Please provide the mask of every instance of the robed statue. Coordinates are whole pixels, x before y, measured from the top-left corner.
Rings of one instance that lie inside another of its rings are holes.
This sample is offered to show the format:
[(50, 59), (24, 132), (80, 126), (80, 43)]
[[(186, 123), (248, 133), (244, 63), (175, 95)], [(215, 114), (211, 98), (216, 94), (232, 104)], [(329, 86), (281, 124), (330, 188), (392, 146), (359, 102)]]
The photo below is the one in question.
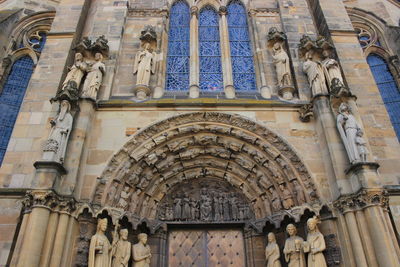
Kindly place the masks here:
[(137, 74), (136, 85), (143, 85), (148, 86), (149, 84), (150, 79), (150, 75), (155, 73), (156, 64), (155, 59), (155, 53), (150, 51), (150, 45), (149, 43), (145, 43), (144, 48), (143, 50), (138, 52), (136, 55), (134, 65), (133, 74)]
[(149, 267), (152, 254), (151, 256), (151, 251), (149, 246), (147, 243), (147, 234), (141, 232), (138, 236), (139, 242), (136, 244), (132, 246), (133, 262), (133, 267)]
[(88, 267), (110, 267), (111, 257), (111, 251), (112, 247), (108, 239), (105, 235), (105, 232), (107, 228), (107, 218), (99, 219), (98, 221), (96, 234), (92, 236), (90, 243), (89, 252)]
[(306, 263), (304, 254), (303, 250), (303, 246), (304, 240), (300, 237), (295, 234), (297, 234), (297, 230), (295, 226), (293, 224), (289, 224), (288, 226), (287, 224), (286, 230), (290, 238), (286, 239), (286, 240), (283, 252), (285, 257), (286, 262), (288, 262), (288, 267), (306, 267)]
[(307, 75), (310, 87), (311, 87), (313, 97), (314, 96), (322, 94), (324, 95), (329, 93), (326, 84), (325, 76), (321, 63), (317, 62), (313, 60), (313, 55), (311, 52), (307, 52), (305, 56), (306, 60), (303, 64), (303, 70)]
[(279, 248), (276, 242), (276, 238), (274, 233), (270, 232), (269, 234), (268, 232), (268, 244), (265, 250), (265, 255), (267, 262), (267, 267), (281, 267), (280, 258), (280, 253)]
[(101, 53), (96, 53), (95, 56), (95, 63), (91, 64), (88, 70), (89, 71), (85, 80), (82, 91), (81, 97), (84, 98), (89, 98), (95, 100), (96, 100), (98, 91), (102, 83), (104, 74), (105, 74), (105, 65), (102, 61), (103, 57)]
[(327, 267), (327, 266), (323, 252), (326, 248), (324, 237), (319, 230), (317, 226), (318, 221), (316, 217), (308, 219), (307, 224), (308, 231), (307, 240), (304, 244), (304, 252), (308, 253), (308, 267)]
[(130, 261), (131, 251), (131, 244), (128, 240), (127, 242), (128, 234), (128, 230), (126, 229), (121, 229), (119, 232), (119, 238), (115, 243), (113, 246), (112, 251), (112, 266), (110, 267), (128, 267), (129, 259)]
[(69, 71), (62, 85), (61, 91), (57, 94), (61, 99), (69, 99), (74, 100), (78, 98), (79, 96), (79, 89), (82, 79), (83, 78), (88, 67), (86, 63), (85, 63), (83, 59), (83, 55), (80, 53), (76, 53), (75, 56), (74, 64), (69, 68)]
[(273, 61), (275, 65), (279, 87), (292, 86), (292, 80), (290, 66), (289, 58), (281, 43), (278, 42), (274, 44), (273, 49), (273, 56), (272, 54)]

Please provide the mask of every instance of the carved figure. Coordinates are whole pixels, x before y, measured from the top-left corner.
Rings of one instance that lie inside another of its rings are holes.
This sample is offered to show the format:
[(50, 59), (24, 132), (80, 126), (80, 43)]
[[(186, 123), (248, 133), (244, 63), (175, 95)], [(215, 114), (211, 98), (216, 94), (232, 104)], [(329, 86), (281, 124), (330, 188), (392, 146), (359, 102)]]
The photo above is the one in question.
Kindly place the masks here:
[(137, 206), (139, 202), (139, 197), (142, 191), (140, 188), (137, 188), (132, 195), (131, 200), (129, 204), (129, 211), (133, 213), (136, 211)]
[(275, 65), (278, 81), (278, 85), (279, 87), (292, 86), (292, 80), (291, 75), (290, 64), (288, 55), (284, 49), (282, 43), (278, 42), (274, 44), (273, 49), (273, 62)]
[(214, 221), (220, 221), (221, 219), (221, 214), (219, 198), (217, 194), (216, 193), (213, 199), (214, 215)]
[(362, 162), (366, 162), (367, 160), (367, 156), (368, 152), (366, 146), (366, 142), (364, 138), (363, 137), (363, 132), (360, 128), (359, 130), (358, 128), (356, 136), (356, 140), (355, 141), (357, 146), (358, 152), (360, 159)]
[(286, 239), (284, 248), (283, 252), (285, 257), (286, 262), (288, 262), (288, 267), (306, 267), (306, 263), (304, 254), (303, 250), (303, 246), (304, 240), (300, 237), (295, 234), (297, 234), (297, 230), (295, 226), (293, 224), (289, 224), (286, 228), (287, 234), (288, 232), (289, 237), (290, 238)]
[(291, 192), (288, 189), (283, 183), (279, 185), (279, 187), (282, 192), (282, 202), (284, 209), (289, 209), (295, 206), (294, 203)]
[(261, 197), (261, 198), (263, 201), (264, 206), (265, 210), (265, 216), (270, 216), (272, 213), (270, 203), (267, 196), (265, 195), (267, 194), (263, 194)]
[(128, 263), (131, 255), (131, 244), (128, 240), (127, 242), (128, 234), (128, 230), (126, 229), (121, 229), (119, 232), (119, 238), (116, 242), (113, 248), (112, 253), (112, 266), (110, 267), (128, 267)]
[(62, 88), (59, 94), (58, 94), (60, 98), (65, 97), (70, 100), (75, 100), (78, 98), (79, 94), (79, 89), (83, 76), (84, 76), (87, 69), (87, 65), (83, 60), (83, 56), (80, 52), (75, 54), (75, 59), (74, 63), (69, 69), (69, 71), (62, 85)]
[(100, 219), (98, 221), (96, 234), (92, 236), (89, 249), (89, 254), (88, 267), (109, 267), (111, 260), (110, 254), (112, 247), (108, 239), (104, 234), (107, 228), (107, 219), (106, 218)]
[(120, 195), (119, 202), (118, 200), (117, 208), (120, 208), (125, 210), (128, 206), (129, 202), (129, 198), (131, 194), (131, 189), (130, 187), (126, 185)]
[(269, 234), (268, 232), (268, 244), (265, 250), (265, 255), (267, 262), (267, 267), (281, 267), (281, 264), (279, 260), (280, 258), (280, 253), (279, 248), (276, 242), (276, 238), (274, 233), (270, 232)]
[(101, 53), (96, 53), (95, 56), (95, 63), (91, 64), (89, 68), (89, 72), (84, 83), (84, 84), (81, 96), (83, 98), (89, 98), (95, 100), (96, 100), (97, 96), (97, 93), (102, 83), (103, 77), (105, 73), (105, 65), (102, 61), (103, 57)]
[(308, 267), (325, 267), (327, 266), (323, 252), (326, 248), (324, 237), (320, 232), (317, 226), (317, 218), (310, 218), (307, 222), (308, 233), (307, 236), (307, 240), (304, 244), (304, 252), (308, 253)]
[(146, 213), (150, 198), (150, 196), (146, 195), (145, 199), (143, 201), (140, 212), (140, 217), (143, 217), (141, 218), (145, 217)]
[(132, 246), (133, 264), (134, 267), (150, 267), (151, 257), (151, 250), (149, 246), (148, 244), (147, 246), (147, 234), (141, 232), (138, 236), (139, 242), (136, 244)]
[(357, 131), (361, 128), (355, 118), (351, 113), (351, 109), (346, 103), (342, 103), (339, 107), (339, 114), (337, 117), (337, 127), (338, 129), (346, 150), (351, 164), (353, 164), (360, 161), (360, 157), (358, 151), (356, 143), (356, 137)]
[(228, 196), (224, 196), (223, 203), (223, 218), (225, 221), (229, 221), (231, 219), (229, 205), (229, 200)]
[(184, 196), (182, 200), (182, 218), (183, 220), (187, 220), (190, 219), (190, 200), (187, 195), (188, 194), (184, 193)]
[(150, 51), (150, 44), (146, 43), (143, 50), (138, 52), (135, 58), (134, 67), (133, 73), (138, 75), (137, 76), (136, 85), (144, 85), (148, 86), (149, 84), (150, 79), (150, 75), (155, 73), (156, 64), (155, 61), (155, 53), (151, 52)]
[(73, 118), (70, 112), (71, 106), (67, 100), (63, 100), (60, 105), (60, 109), (59, 113), (55, 119), (50, 121), (52, 127), (44, 148), (43, 159), (45, 160), (58, 162), (62, 164), (64, 162), (64, 158), (69, 137), (72, 128)]
[(278, 194), (274, 189), (272, 186), (268, 189), (271, 195), (271, 202), (273, 211), (276, 212), (282, 209), (282, 206), (280, 198)]
[(239, 219), (238, 202), (237, 198), (235, 194), (236, 193), (231, 193), (230, 199), (229, 199), (231, 215), (232, 215), (231, 219), (233, 220), (237, 220)]
[(310, 51), (306, 53), (306, 60), (303, 64), (303, 70), (307, 75), (310, 86), (311, 87), (313, 96), (315, 96), (321, 94), (328, 94), (328, 90), (327, 90), (324, 72), (321, 63), (313, 61), (313, 55)]
[(177, 196), (174, 200), (174, 219), (179, 220), (181, 219), (182, 215), (182, 199), (178, 197)]
[(341, 72), (338, 62), (330, 57), (330, 53), (328, 50), (324, 50), (322, 53), (324, 60), (321, 62), (329, 89), (331, 86), (333, 78), (337, 78), (341, 83), (342, 84), (344, 84), (343, 78)]
[(305, 193), (300, 185), (297, 180), (293, 180), (292, 183), (296, 199), (298, 204), (301, 205), (305, 203), (306, 201)]
[(192, 199), (190, 201), (190, 211), (191, 217), (189, 217), (193, 220), (196, 220), (198, 217), (198, 202), (196, 200)]
[(210, 197), (207, 195), (203, 195), (204, 197), (200, 204), (200, 219), (206, 221), (210, 221), (212, 218), (212, 205)]

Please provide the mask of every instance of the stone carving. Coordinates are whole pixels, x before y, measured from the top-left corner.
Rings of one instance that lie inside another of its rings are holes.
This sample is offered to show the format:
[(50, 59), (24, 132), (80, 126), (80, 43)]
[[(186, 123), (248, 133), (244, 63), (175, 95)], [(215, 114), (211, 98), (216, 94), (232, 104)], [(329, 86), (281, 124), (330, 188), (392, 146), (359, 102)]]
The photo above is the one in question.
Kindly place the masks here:
[(271, 207), (270, 203), (266, 194), (263, 194), (261, 197), (262, 200), (264, 205), (265, 212), (265, 216), (269, 216), (272, 215)]
[(326, 255), (325, 253), (326, 257), (327, 265), (330, 267), (335, 266), (339, 266), (341, 262), (341, 252), (339, 247), (337, 246), (336, 241), (336, 237), (334, 234), (330, 234), (326, 236), (325, 235), (326, 251), (325, 249)]
[(89, 249), (89, 254), (88, 267), (109, 267), (111, 260), (111, 251), (112, 247), (108, 239), (105, 235), (105, 232), (107, 228), (107, 219), (105, 218), (103, 219), (99, 219), (98, 221), (96, 234), (92, 236)]
[(280, 258), (280, 253), (279, 248), (276, 242), (276, 238), (274, 233), (270, 232), (269, 234), (268, 232), (268, 244), (265, 250), (265, 255), (267, 262), (267, 267), (281, 267), (281, 264), (279, 260)]
[(139, 51), (136, 55), (134, 65), (133, 74), (136, 74), (137, 77), (136, 82), (136, 86), (134, 90), (136, 95), (139, 99), (144, 99), (150, 92), (149, 84), (150, 80), (150, 75), (155, 73), (156, 65), (155, 57), (155, 53), (151, 51), (150, 43), (145, 43), (142, 51)]
[(105, 65), (102, 61), (104, 56), (100, 53), (96, 53), (95, 56), (95, 62), (89, 64), (88, 73), (84, 83), (81, 95), (82, 98), (88, 98), (94, 100), (96, 100), (98, 91), (101, 85), (103, 80), (103, 76), (105, 73)]
[(317, 226), (318, 221), (316, 217), (308, 219), (307, 224), (308, 231), (307, 240), (304, 244), (304, 252), (308, 253), (308, 267), (325, 267), (327, 266), (323, 252), (326, 248), (325, 241), (323, 236), (320, 232)]
[(364, 138), (363, 137), (363, 133), (362, 129), (358, 129), (356, 135), (355, 143), (356, 143), (358, 153), (362, 162), (366, 162), (367, 160), (367, 156), (368, 152), (366, 146), (366, 142)]
[(288, 232), (289, 237), (290, 238), (286, 239), (284, 248), (283, 252), (285, 257), (285, 261), (288, 262), (288, 267), (306, 267), (306, 263), (304, 254), (303, 250), (303, 246), (304, 240), (300, 237), (295, 234), (297, 234), (297, 230), (295, 226), (293, 224), (289, 224), (286, 228), (287, 234)]
[(273, 62), (274, 62), (277, 75), (279, 89), (279, 93), (284, 99), (291, 100), (293, 97), (294, 89), (292, 81), (292, 77), (291, 73), (289, 56), (283, 47), (283, 43), (278, 42), (273, 45)]
[(281, 210), (282, 208), (281, 200), (278, 194), (272, 185), (270, 188), (269, 186), (270, 197), (273, 211), (276, 212)]
[(293, 180), (292, 183), (293, 188), (294, 190), (294, 194), (297, 201), (298, 205), (302, 205), (302, 204), (306, 203), (306, 199), (305, 194), (302, 187), (301, 186), (298, 182), (297, 180)]
[(117, 204), (117, 208), (122, 208), (120, 209), (126, 210), (129, 204), (129, 200), (131, 193), (131, 188), (129, 186), (125, 185), (120, 195), (120, 197)]
[(60, 109), (59, 113), (55, 119), (50, 121), (52, 127), (48, 138), (45, 144), (43, 151), (43, 160), (50, 161), (54, 161), (62, 164), (63, 163), (70, 133), (72, 128), (73, 118), (70, 112), (71, 108), (70, 104), (67, 100), (63, 100), (60, 104)]
[(128, 267), (129, 260), (131, 255), (131, 244), (128, 240), (127, 242), (128, 234), (128, 230), (126, 229), (121, 229), (119, 232), (119, 238), (115, 243), (113, 246), (112, 253), (112, 263), (111, 267)]
[(134, 267), (150, 267), (151, 257), (152, 256), (150, 247), (147, 243), (147, 234), (143, 233), (139, 233), (138, 238), (139, 242), (136, 244), (132, 246), (133, 264)]
[(140, 217), (143, 217), (141, 218), (145, 217), (147, 209), (149, 203), (150, 197), (149, 195), (146, 195), (145, 198), (142, 203), (140, 211)]
[(365, 189), (355, 194), (349, 195), (344, 196), (340, 198), (333, 203), (334, 207), (343, 213), (348, 211), (359, 210), (370, 206), (377, 205), (381, 206), (385, 209), (388, 208), (388, 199), (387, 192), (379, 189), (373, 190), (375, 189)]
[(325, 75), (328, 86), (330, 89), (333, 79), (335, 78), (339, 80), (343, 85), (345, 83), (344, 82), (339, 64), (335, 59), (331, 58), (331, 52), (328, 50), (324, 50), (322, 53), (323, 58), (324, 58), (322, 62), (321, 62)]
[(310, 87), (311, 87), (312, 93), (313, 96), (322, 95), (326, 95), (328, 94), (328, 90), (326, 86), (326, 83), (324, 71), (320, 62), (314, 60), (313, 57), (313, 52), (309, 51), (305, 54), (306, 61), (303, 64), (303, 70), (307, 75)]
[[(350, 106), (346, 103), (342, 103), (339, 107), (339, 113), (337, 117), (337, 126), (351, 164), (353, 164), (362, 161), (362, 159), (360, 156), (360, 152), (362, 153), (364, 158), (366, 158), (366, 154), (367, 152), (365, 146), (366, 145), (364, 140), (362, 137), (362, 130), (354, 116), (352, 114)], [(361, 135), (357, 140), (357, 131)], [(357, 142), (361, 144), (357, 146)]]
[(136, 209), (139, 202), (140, 195), (142, 191), (140, 188), (137, 188), (133, 193), (131, 199), (131, 200), (129, 204), (129, 208), (128, 208), (130, 212), (134, 213)]
[(153, 26), (149, 25), (146, 25), (141, 32), (141, 35), (139, 39), (142, 41), (149, 42), (155, 42), (157, 39), (157, 35), (155, 30)]
[(75, 53), (75, 59), (74, 63), (69, 69), (69, 71), (62, 85), (61, 90), (57, 94), (57, 96), (52, 100), (64, 100), (75, 101), (79, 99), (79, 90), (82, 79), (86, 72), (88, 68), (87, 63), (84, 62), (82, 53)]
[(97, 53), (101, 53), (104, 57), (107, 57), (109, 52), (108, 40), (106, 39), (104, 35), (100, 35), (94, 42), (87, 37), (83, 37), (81, 41), (72, 49), (76, 51), (76, 52), (81, 53), (86, 56), (93, 55)]
[(309, 122), (313, 116), (313, 106), (310, 102), (310, 104), (305, 104), (301, 106), (298, 112), (299, 112), (299, 119), (303, 122)]
[(283, 183), (279, 185), (279, 187), (282, 193), (282, 204), (284, 208), (285, 209), (289, 209), (295, 206), (292, 195), (288, 188), (286, 187), (284, 183)]

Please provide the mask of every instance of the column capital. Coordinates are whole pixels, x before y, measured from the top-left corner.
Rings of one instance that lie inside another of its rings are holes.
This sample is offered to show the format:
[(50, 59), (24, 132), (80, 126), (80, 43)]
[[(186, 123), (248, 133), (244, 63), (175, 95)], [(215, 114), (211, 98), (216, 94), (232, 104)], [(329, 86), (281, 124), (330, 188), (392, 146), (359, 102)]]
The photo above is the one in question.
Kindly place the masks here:
[(24, 212), (30, 212), (33, 208), (38, 207), (46, 208), (50, 210), (67, 213), (69, 214), (76, 209), (76, 204), (75, 206), (76, 201), (72, 198), (68, 197), (64, 197), (58, 196), (55, 192), (47, 190), (30, 190), (32, 191), (27, 191), (26, 195), (22, 201)]
[(228, 12), (227, 7), (225, 6), (221, 6), (219, 9), (219, 14), (222, 16), (226, 16)]
[(382, 206), (383, 208), (387, 208), (389, 199), (386, 191), (382, 189), (379, 188), (375, 189), (363, 189), (356, 193), (339, 197), (336, 201), (333, 202), (333, 206), (342, 213), (359, 210), (372, 206)]
[(195, 16), (198, 17), (199, 10), (197, 6), (192, 6), (190, 9), (191, 16)]

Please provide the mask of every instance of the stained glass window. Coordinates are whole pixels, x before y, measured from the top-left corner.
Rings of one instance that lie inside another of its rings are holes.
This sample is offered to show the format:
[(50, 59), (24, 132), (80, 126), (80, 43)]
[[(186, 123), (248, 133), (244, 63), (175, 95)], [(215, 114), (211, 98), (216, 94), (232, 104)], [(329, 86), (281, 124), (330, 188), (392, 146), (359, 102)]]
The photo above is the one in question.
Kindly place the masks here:
[(15, 62), (12, 67), (11, 71), (0, 95), (0, 164), (2, 163), (15, 122), (30, 79), (33, 71), (34, 65), (33, 60), (28, 56), (24, 56)]
[(367, 57), (367, 61), (370, 67), (381, 94), (383, 100), (395, 131), (399, 140), (400, 140), (400, 93), (396, 83), (391, 73), (387, 64), (383, 58), (375, 54), (371, 54)]
[(190, 38), (190, 13), (189, 6), (183, 1), (178, 1), (171, 7), (170, 14), (170, 18), (167, 62), (166, 85), (166, 90), (173, 91), (184, 90), (188, 90), (189, 86), (189, 74)]
[(200, 90), (205, 91), (223, 91), (223, 80), (221, 58), (220, 38), (219, 31), (219, 16), (215, 9), (210, 6), (202, 8), (199, 15), (199, 44), (200, 52), (199, 50), (200, 59)]
[(228, 13), (227, 17), (228, 21), (230, 45), (234, 86), (237, 91), (241, 91), (256, 90), (256, 85), (253, 56), (251, 46), (247, 21), (247, 17), (245, 8), (239, 1), (233, 0), (228, 6)]

